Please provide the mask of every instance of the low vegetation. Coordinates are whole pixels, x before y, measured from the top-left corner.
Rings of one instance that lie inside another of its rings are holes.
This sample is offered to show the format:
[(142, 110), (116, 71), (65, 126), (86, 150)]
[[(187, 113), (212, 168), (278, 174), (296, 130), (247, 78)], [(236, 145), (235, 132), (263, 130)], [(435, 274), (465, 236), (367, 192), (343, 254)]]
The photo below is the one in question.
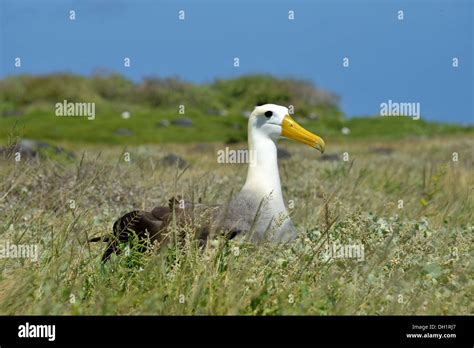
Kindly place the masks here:
[[(266, 75), (252, 75), (226, 80), (217, 80), (208, 84), (196, 85), (177, 79), (148, 78), (139, 83), (134, 83), (117, 74), (102, 74), (86, 77), (68, 74), (55, 74), (40, 76), (20, 75), (0, 80), (0, 140), (17, 137), (56, 142), (70, 142), (77, 146), (85, 143), (130, 145), (161, 143), (228, 142), (245, 141), (247, 117), (254, 105), (270, 102), (294, 107), (295, 119), (306, 127), (331, 140), (344, 137), (340, 130), (347, 127), (351, 138), (389, 138), (396, 139), (413, 136), (428, 136), (450, 134), (474, 134), (473, 128), (456, 125), (431, 123), (421, 120), (415, 121), (408, 117), (370, 117), (346, 119), (339, 107), (339, 98), (305, 81), (290, 79), (281, 79)], [(64, 101), (75, 103), (95, 103), (95, 119), (89, 120), (84, 117), (56, 117), (55, 105)], [(186, 118), (187, 125), (173, 124)], [(124, 112), (128, 117), (121, 117)]]
[[(110, 232), (114, 218), (134, 208), (149, 208), (163, 203), (175, 193), (213, 203), (222, 203), (244, 183), (246, 165), (216, 163), (216, 152), (224, 144), (128, 146), (125, 150), (114, 146), (83, 145), (83, 158), (61, 161), (46, 159), (15, 163), (11, 160), (0, 160), (0, 237), (17, 244), (35, 244), (39, 246), (39, 260), (0, 258), (0, 314), (312, 314), (323, 315), (346, 314), (473, 314), (473, 186), (473, 138), (459, 136), (449, 138), (389, 140), (383, 142), (360, 140), (329, 142), (328, 151), (334, 160), (321, 160), (315, 151), (299, 145), (282, 142), (292, 156), (280, 163), (283, 191), (299, 234), (298, 241), (288, 245), (261, 244), (254, 245), (216, 240), (203, 252), (190, 241), (183, 247), (172, 245), (158, 253), (139, 254), (134, 248), (104, 265), (99, 261), (104, 245), (87, 243), (88, 238)], [(363, 257), (332, 257), (325, 251), (328, 245), (363, 245)], [(175, 153), (190, 162), (188, 169), (164, 165), (160, 159), (168, 153)], [(124, 150), (130, 154), (130, 162), (124, 161)], [(347, 162), (341, 157), (348, 151)]]
[[(22, 138), (21, 159), (15, 158), (16, 147), (0, 147), (0, 293), (0, 314), (320, 314), (473, 314), (473, 210), (473, 127), (415, 121), (407, 117), (370, 117), (345, 119), (338, 105), (338, 97), (303, 81), (255, 75), (197, 85), (174, 79), (149, 78), (137, 84), (117, 74), (96, 74), (88, 78), (64, 73), (41, 76), (15, 76), (0, 80), (0, 141), (12, 145)], [(326, 139), (327, 154), (323, 157), (311, 149), (284, 141), (282, 145), (291, 156), (279, 162), (283, 191), (299, 236), (294, 243), (283, 245), (267, 243), (251, 245), (235, 241), (215, 240), (202, 252), (189, 237), (184, 246), (171, 244), (159, 252), (138, 253), (135, 243), (124, 247), (124, 253), (104, 265), (99, 261), (105, 245), (88, 242), (89, 238), (109, 233), (116, 218), (133, 209), (149, 209), (177, 195), (210, 203), (223, 203), (245, 182), (246, 164), (217, 164), (216, 152), (226, 146), (245, 147), (247, 115), (254, 105), (269, 102), (295, 106), (297, 122)], [(62, 101), (96, 103), (96, 119), (55, 117), (55, 104)], [(38, 246), (38, 259), (4, 257), (6, 244)], [(335, 247), (358, 246), (358, 254), (336, 254)], [(189, 166), (174, 166), (172, 159), (180, 155)]]

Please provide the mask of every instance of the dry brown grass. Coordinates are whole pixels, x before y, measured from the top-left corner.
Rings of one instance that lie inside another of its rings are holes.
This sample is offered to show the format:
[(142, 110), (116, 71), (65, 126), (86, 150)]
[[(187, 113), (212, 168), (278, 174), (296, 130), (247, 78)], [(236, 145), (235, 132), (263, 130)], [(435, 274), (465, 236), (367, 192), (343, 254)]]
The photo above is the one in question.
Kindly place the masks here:
[[(360, 141), (350, 141), (327, 145), (329, 153), (349, 153), (349, 161), (320, 161), (316, 152), (295, 144), (281, 143), (294, 155), (279, 164), (285, 199), (294, 201), (293, 218), (299, 232), (299, 240), (291, 245), (253, 245), (217, 242), (204, 253), (189, 244), (183, 251), (172, 246), (159, 254), (138, 254), (132, 249), (131, 255), (115, 258), (104, 267), (99, 261), (103, 246), (85, 242), (89, 237), (106, 233), (120, 214), (136, 208), (149, 209), (176, 194), (202, 199), (206, 202), (222, 203), (244, 183), (246, 172), (245, 165), (217, 164), (215, 152), (225, 145), (166, 145), (129, 148), (131, 163), (123, 161), (124, 148), (84, 146), (84, 159), (65, 163), (46, 159), (40, 163), (22, 163), (0, 162), (0, 240), (21, 244), (38, 244), (41, 251), (38, 262), (21, 259), (1, 259), (0, 313), (9, 314), (473, 314), (473, 186), (473, 138), (417, 139), (379, 143)], [(327, 243), (364, 245), (365, 256), (362, 262), (350, 258), (330, 259), (323, 254)], [(185, 170), (162, 165), (159, 159), (171, 151), (189, 160), (190, 167)], [(392, 155), (373, 153), (371, 149), (382, 146), (394, 148)], [(453, 151), (458, 153), (459, 162), (452, 162)], [(403, 200), (403, 209), (399, 209), (399, 200)]]

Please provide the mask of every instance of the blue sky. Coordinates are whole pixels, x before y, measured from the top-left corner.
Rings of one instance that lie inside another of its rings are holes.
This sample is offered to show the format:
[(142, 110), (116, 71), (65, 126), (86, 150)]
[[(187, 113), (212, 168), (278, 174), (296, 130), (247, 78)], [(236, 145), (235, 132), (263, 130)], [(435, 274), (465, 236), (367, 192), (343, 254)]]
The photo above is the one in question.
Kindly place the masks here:
[[(149, 0), (0, 0), (0, 77), (22, 73), (42, 74), (52, 72), (65, 71), (89, 75), (98, 69), (117, 71), (136, 81), (146, 76), (177, 76), (193, 82), (204, 82), (251, 73), (270, 73), (278, 76), (308, 79), (320, 87), (341, 95), (341, 106), (348, 116), (378, 114), (382, 101), (420, 102), (422, 118), (446, 122), (474, 123), (473, 23), (474, 1), (468, 0), (369, 0), (318, 0), (314, 1), (242, 0), (238, 1), (198, 0), (153, 1)], [(22, 57), (22, 68), (14, 68), (14, 57)], [(123, 67), (123, 57), (131, 57), (131, 68)], [(350, 58), (350, 68), (342, 68), (342, 57)], [(178, 12), (185, 9), (186, 21), (178, 21)], [(233, 57), (240, 57), (240, 68), (233, 68)], [(69, 21), (70, 9), (76, 10), (76, 21)], [(295, 20), (288, 21), (288, 10), (295, 10)], [(397, 10), (404, 10), (404, 21), (397, 20)], [(459, 58), (459, 68), (452, 68), (452, 57)]]

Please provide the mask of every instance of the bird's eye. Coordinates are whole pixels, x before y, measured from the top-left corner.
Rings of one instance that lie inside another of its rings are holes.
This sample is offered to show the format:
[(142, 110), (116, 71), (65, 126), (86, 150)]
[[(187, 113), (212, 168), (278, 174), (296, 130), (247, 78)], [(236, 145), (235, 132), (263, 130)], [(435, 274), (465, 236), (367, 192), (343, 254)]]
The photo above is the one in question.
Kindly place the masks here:
[(265, 114), (266, 117), (269, 118), (273, 115), (273, 112), (271, 111), (266, 111)]

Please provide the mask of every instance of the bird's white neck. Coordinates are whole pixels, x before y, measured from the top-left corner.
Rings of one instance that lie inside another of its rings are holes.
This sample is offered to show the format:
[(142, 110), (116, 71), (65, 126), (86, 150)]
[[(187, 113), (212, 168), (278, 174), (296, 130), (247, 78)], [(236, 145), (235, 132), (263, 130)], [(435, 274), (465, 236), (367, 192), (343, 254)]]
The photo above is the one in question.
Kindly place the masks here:
[(277, 147), (275, 142), (267, 136), (259, 132), (249, 129), (248, 138), (249, 151), (253, 155), (248, 157), (255, 159), (249, 164), (247, 178), (243, 190), (249, 190), (253, 192), (259, 200), (266, 199), (271, 195), (269, 204), (275, 209), (281, 211), (286, 211), (283, 201), (277, 159)]

